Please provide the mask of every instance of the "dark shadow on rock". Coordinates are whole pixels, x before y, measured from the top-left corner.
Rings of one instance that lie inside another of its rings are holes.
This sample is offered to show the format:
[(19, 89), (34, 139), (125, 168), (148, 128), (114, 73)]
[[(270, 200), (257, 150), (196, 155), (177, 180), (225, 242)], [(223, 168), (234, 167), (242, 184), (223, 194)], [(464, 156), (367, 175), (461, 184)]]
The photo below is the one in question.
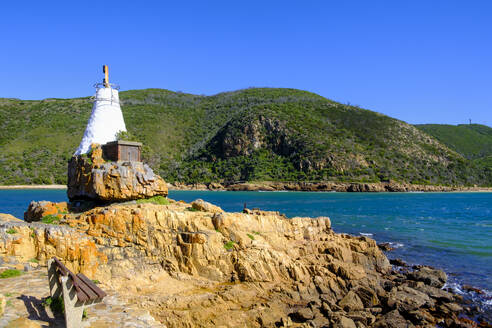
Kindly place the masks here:
[(26, 295), (22, 295), (17, 298), (24, 302), (26, 309), (29, 314), (28, 319), (31, 320), (36, 320), (48, 322), (48, 326), (44, 325), (42, 327), (48, 327), (52, 328), (59, 327), (65, 327), (65, 320), (63, 315), (58, 313), (53, 314), (55, 317), (50, 317), (44, 305), (44, 299), (39, 299), (35, 297)]

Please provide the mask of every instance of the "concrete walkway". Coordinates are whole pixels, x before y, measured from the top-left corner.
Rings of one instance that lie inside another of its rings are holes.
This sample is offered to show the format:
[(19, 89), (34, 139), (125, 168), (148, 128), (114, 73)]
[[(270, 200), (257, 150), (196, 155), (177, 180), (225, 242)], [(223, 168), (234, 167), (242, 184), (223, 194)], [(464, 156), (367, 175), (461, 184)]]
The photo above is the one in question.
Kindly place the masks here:
[[(49, 295), (48, 280), (46, 268), (40, 268), (28, 272), (24, 272), (21, 276), (9, 278), (0, 279), (0, 294), (4, 295), (7, 302), (4, 315), (0, 319), (0, 327), (14, 327), (18, 328), (27, 327), (31, 328), (40, 327), (65, 327), (65, 324), (63, 315), (54, 315), (48, 307), (43, 307), (43, 300)], [(101, 288), (106, 291), (108, 295), (102, 302), (87, 309), (88, 318), (83, 321), (82, 327), (90, 328), (130, 327), (135, 328), (140, 327), (144, 328), (149, 327), (166, 327), (153, 319), (147, 310), (139, 309), (136, 304), (129, 304), (113, 291), (107, 289), (101, 284)], [(0, 272), (4, 269), (0, 267)]]

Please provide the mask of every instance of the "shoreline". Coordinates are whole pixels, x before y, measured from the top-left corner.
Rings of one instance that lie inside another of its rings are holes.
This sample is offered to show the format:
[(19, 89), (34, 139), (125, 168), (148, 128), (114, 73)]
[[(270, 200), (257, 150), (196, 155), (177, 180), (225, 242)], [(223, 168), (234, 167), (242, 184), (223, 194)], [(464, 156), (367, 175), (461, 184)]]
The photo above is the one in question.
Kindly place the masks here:
[[(377, 192), (492, 192), (492, 187), (474, 187), (456, 186), (420, 185), (393, 183), (370, 183), (319, 182), (252, 182), (227, 184), (215, 183), (203, 184), (167, 183), (168, 190), (185, 190), (208, 191), (290, 191), (313, 192), (368, 192), (372, 193)], [(51, 185), (0, 185), (0, 190), (25, 190), (29, 189), (38, 190), (48, 189), (53, 190), (63, 190), (67, 189), (67, 185), (53, 184)]]
[(56, 184), (52, 185), (0, 185), (0, 190), (4, 190), (21, 189), (67, 189), (67, 185), (59, 185)]
[(186, 190), (219, 191), (294, 191), (317, 192), (412, 192), (492, 192), (492, 187), (479, 187), (426, 185), (420, 185), (390, 182), (374, 183), (340, 182), (274, 182), (267, 181), (263, 182), (256, 182), (234, 183), (228, 184), (214, 183), (202, 184), (168, 183), (168, 190)]

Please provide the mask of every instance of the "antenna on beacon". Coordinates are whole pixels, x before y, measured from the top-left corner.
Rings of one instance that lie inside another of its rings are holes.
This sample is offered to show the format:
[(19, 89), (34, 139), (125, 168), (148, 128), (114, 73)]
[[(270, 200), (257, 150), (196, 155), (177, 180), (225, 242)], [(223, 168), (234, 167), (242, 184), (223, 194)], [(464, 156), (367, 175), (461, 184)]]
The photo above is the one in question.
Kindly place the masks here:
[(105, 78), (103, 79), (103, 83), (106, 88), (108, 88), (110, 86), (109, 81), (109, 70), (107, 65), (103, 65), (103, 73), (105, 74)]

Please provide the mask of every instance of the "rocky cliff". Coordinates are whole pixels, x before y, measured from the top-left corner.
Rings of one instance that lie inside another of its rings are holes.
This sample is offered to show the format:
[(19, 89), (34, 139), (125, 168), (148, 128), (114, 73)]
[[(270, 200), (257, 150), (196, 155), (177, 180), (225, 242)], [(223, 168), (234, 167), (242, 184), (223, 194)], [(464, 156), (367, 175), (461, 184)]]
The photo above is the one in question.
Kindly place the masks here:
[(457, 316), (464, 310), (458, 303), (459, 298), (441, 289), (447, 276), (441, 271), (426, 267), (395, 271), (373, 239), (333, 233), (329, 218), (287, 218), (277, 212), (251, 211), (247, 210), (243, 213), (226, 213), (216, 206), (200, 201), (189, 204), (170, 200), (170, 205), (126, 203), (94, 208), (85, 212), (63, 214), (58, 225), (6, 221), (0, 223), (0, 255), (7, 261), (13, 257), (19, 260), (38, 259), (42, 265), (49, 256), (58, 256), (70, 267), (104, 283), (104, 287), (116, 290), (131, 302), (149, 310), (153, 317), (168, 327), (270, 327), (275, 326), (310, 327), (399, 327), (428, 326), (461, 327), (464, 321)]
[(81, 199), (89, 199), (103, 201), (124, 201), (145, 198), (159, 195), (166, 196), (168, 192), (166, 184), (162, 178), (154, 173), (152, 169), (147, 165), (141, 162), (106, 162), (103, 157), (103, 153), (100, 145), (93, 145), (91, 153), (72, 157), (68, 165), (68, 188), (67, 193), (70, 200)]

